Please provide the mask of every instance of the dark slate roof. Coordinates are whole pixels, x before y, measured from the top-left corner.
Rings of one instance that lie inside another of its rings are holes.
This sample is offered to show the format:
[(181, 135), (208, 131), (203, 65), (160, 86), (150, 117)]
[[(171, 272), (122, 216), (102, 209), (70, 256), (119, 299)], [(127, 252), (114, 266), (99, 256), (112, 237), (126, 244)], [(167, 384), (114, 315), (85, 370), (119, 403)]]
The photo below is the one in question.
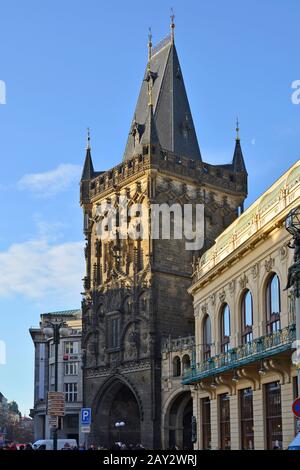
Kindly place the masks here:
[(242, 150), (239, 137), (238, 139), (237, 137), (236, 141), (233, 159), (232, 161), (233, 171), (238, 172), (243, 172), (247, 173), (245, 162), (243, 156)]
[(93, 178), (95, 174), (92, 160), (91, 155), (91, 151), (90, 147), (87, 147), (86, 151), (86, 155), (83, 170), (81, 180), (89, 180)]
[[(181, 156), (186, 156), (192, 159), (201, 159), (200, 151), (195, 130), (179, 61), (174, 43), (169, 39), (159, 48), (154, 48), (151, 60), (151, 79), (153, 83), (152, 92), (153, 112), (154, 122), (156, 127), (155, 132), (162, 148)], [(149, 122), (149, 104), (148, 85), (149, 73), (147, 67), (142, 84), (130, 130), (124, 154), (123, 160), (130, 159), (137, 152), (134, 131), (138, 125), (141, 140), (142, 142), (144, 132), (147, 132), (147, 126)]]
[(154, 117), (153, 110), (153, 106), (148, 106), (148, 114), (145, 125), (145, 129), (143, 134), (141, 138), (141, 143), (142, 145), (147, 144), (156, 145), (160, 145), (155, 122)]

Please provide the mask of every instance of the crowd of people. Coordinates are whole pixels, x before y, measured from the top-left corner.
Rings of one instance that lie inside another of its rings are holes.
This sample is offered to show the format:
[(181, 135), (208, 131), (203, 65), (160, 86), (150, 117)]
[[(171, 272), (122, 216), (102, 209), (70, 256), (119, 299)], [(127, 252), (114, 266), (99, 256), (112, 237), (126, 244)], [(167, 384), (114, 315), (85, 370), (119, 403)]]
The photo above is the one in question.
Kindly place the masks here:
[(33, 448), (31, 444), (30, 443), (24, 444), (17, 444), (13, 442), (12, 443), (8, 443), (2, 446), (0, 446), (0, 450), (8, 450), (12, 451), (19, 450), (24, 450), (28, 451), (29, 450), (33, 450)]
[[(114, 451), (123, 450), (128, 450), (141, 451), (146, 449), (140, 444), (127, 444), (120, 442), (115, 442), (113, 446), (109, 449), (105, 447), (98, 445), (91, 444), (90, 446), (86, 448), (85, 445), (73, 446), (72, 447), (69, 443), (65, 443), (64, 447), (60, 450), (77, 450), (82, 451), (89, 450), (87, 451), (106, 450), (116, 450)], [(13, 442), (3, 445), (5, 446), (0, 446), (0, 450), (16, 451), (17, 450), (23, 451), (34, 450), (33, 446), (29, 443), (25, 444), (19, 444)], [(37, 450), (46, 450), (46, 445), (40, 445)]]

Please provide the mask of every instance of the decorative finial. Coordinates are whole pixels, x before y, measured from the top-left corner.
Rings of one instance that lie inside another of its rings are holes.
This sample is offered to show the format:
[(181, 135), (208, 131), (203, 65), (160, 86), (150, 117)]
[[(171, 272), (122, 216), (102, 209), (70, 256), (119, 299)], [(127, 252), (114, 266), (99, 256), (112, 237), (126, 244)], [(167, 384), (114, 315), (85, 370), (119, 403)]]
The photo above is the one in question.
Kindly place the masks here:
[(236, 136), (236, 140), (240, 140), (239, 133), (240, 128), (239, 127), (239, 121), (237, 117), (236, 126), (236, 131), (237, 135)]
[(153, 84), (151, 74), (151, 67), (152, 47), (152, 32), (150, 27), (149, 26), (148, 43), (148, 86), (148, 90), (149, 100), (148, 105), (151, 106), (153, 105), (152, 100), (152, 86)]
[(171, 14), (170, 16), (171, 22), (170, 26), (171, 30), (171, 40), (173, 44), (174, 42), (174, 36), (175, 22), (174, 24), (175, 15), (172, 7), (171, 10)]
[(90, 129), (88, 126), (87, 131), (87, 149), (91, 150), (89, 149), (91, 149), (90, 142)]
[(149, 27), (148, 40), (148, 69), (150, 65), (150, 62), (152, 54), (152, 34), (151, 27)]

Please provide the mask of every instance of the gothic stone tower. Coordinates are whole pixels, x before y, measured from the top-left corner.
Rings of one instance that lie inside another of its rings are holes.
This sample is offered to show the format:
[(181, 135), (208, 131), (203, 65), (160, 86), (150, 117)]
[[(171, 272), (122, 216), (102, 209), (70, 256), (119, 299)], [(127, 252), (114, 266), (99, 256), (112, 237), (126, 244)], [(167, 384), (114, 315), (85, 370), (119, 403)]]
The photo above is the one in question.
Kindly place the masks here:
[[(174, 25), (172, 21), (171, 35), (153, 49), (150, 36), (148, 63), (136, 107), (122, 163), (108, 171), (96, 172), (93, 166), (89, 140), (81, 182), (81, 203), (84, 214), (86, 273), (84, 280), (83, 321), (84, 373), (84, 404), (92, 408), (93, 421), (90, 442), (110, 445), (120, 438), (133, 443), (140, 442), (148, 448), (161, 448), (160, 420), (161, 412), (161, 339), (170, 335), (174, 338), (195, 333), (192, 302), (187, 292), (193, 269), (193, 256), (200, 254), (185, 249), (185, 241), (174, 239), (166, 240), (149, 238), (140, 240), (100, 240), (95, 229), (95, 216), (97, 205), (106, 200), (118, 207), (121, 196), (126, 196), (131, 203), (142, 202), (149, 206), (153, 203), (205, 204), (205, 248), (212, 245), (217, 235), (234, 220), (242, 206), (247, 193), (247, 174), (238, 135), (232, 163), (216, 166), (202, 162), (196, 134), (174, 41)], [(125, 427), (118, 432), (114, 423), (125, 421)]]

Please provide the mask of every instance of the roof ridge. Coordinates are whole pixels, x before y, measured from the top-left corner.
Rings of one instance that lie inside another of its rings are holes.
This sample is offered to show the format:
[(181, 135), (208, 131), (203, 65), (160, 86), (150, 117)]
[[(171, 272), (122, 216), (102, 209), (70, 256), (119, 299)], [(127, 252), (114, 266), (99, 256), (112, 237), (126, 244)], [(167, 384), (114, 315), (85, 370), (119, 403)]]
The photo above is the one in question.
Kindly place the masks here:
[(151, 57), (153, 58), (153, 56), (157, 54), (161, 50), (169, 44), (171, 43), (171, 34), (170, 34), (164, 38), (155, 45), (152, 49), (152, 53)]

